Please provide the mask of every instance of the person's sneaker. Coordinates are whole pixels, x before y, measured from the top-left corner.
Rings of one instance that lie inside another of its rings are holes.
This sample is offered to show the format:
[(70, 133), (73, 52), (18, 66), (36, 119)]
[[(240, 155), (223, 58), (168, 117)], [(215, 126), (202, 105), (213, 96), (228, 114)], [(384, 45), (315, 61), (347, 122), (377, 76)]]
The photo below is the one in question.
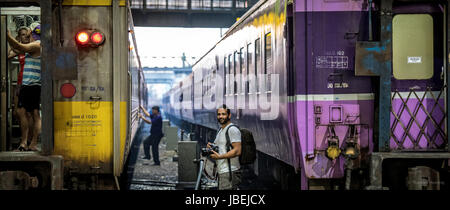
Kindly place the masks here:
[(153, 166), (160, 166), (160, 163), (154, 163)]
[(152, 157), (143, 156), (140, 158), (150, 160), (151, 158)]

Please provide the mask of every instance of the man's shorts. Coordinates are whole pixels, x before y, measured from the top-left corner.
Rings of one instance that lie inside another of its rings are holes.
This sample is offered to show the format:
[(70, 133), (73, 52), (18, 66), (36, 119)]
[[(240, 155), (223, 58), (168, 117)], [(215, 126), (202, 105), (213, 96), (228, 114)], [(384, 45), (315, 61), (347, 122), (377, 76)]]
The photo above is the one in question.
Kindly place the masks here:
[(221, 190), (237, 190), (239, 185), (241, 182), (241, 171), (239, 170), (232, 172), (232, 179), (230, 182), (229, 177), (229, 172), (219, 174), (218, 181), (218, 189)]
[(17, 85), (14, 89), (14, 95), (15, 97), (19, 97), (21, 86), (22, 85)]
[(18, 105), (19, 108), (23, 107), (28, 112), (33, 112), (33, 110), (39, 110), (40, 106), (40, 104), (41, 86), (37, 85), (33, 86), (28, 86), (22, 85), (21, 89), (20, 89)]

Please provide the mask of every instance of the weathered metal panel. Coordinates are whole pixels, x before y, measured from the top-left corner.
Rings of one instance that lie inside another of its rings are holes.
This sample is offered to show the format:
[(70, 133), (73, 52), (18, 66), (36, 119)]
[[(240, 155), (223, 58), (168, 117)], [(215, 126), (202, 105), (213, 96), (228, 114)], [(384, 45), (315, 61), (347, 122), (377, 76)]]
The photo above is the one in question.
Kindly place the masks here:
[(78, 55), (76, 48), (70, 47), (56, 47), (56, 48), (54, 52), (55, 61), (54, 59), (55, 64), (53, 70), (53, 79), (56, 80), (77, 80), (78, 75), (77, 68), (77, 53)]
[[(6, 133), (7, 127), (7, 95), (6, 91), (7, 81), (7, 69), (6, 64), (7, 64), (6, 60), (7, 56), (3, 54), (7, 53), (6, 34), (6, 27), (2, 27), (0, 33), (0, 50), (1, 50), (0, 54), (1, 58), (0, 63), (0, 123), (1, 121), (0, 130), (0, 151), (6, 150), (6, 145), (7, 137)], [(1, 26), (6, 26), (6, 16), (1, 16)]]
[(380, 74), (381, 65), (385, 62), (385, 57), (381, 52), (383, 49), (379, 42), (372, 42), (362, 41), (356, 43), (355, 66), (355, 76), (379, 76)]
[(80, 6), (110, 6), (114, 1), (118, 1), (118, 4), (121, 6), (125, 6), (126, 2), (126, 0), (63, 0), (63, 5)]
[(393, 56), (392, 60), (393, 70), (393, 75), (397, 80), (414, 79), (416, 80), (421, 79), (430, 79), (433, 75), (434, 71), (433, 34), (433, 19), (431, 15), (427, 14), (400, 14), (393, 17), (392, 34), (393, 37), (392, 42)]
[[(0, 152), (0, 166), (6, 162), (17, 162), (13, 168), (20, 168), (20, 164), (28, 162), (47, 162), (52, 166), (48, 170), (50, 177), (51, 181), (50, 185), (52, 190), (63, 190), (63, 182), (64, 170), (63, 157), (55, 155), (49, 156), (42, 156), (37, 153), (33, 152)], [(26, 172), (27, 168), (21, 168)], [(1, 168), (7, 170), (9, 168)]]
[[(117, 7), (117, 23), (113, 25), (112, 14), (112, 7), (99, 7), (63, 6), (62, 16), (63, 34), (63, 47), (72, 53), (76, 53), (76, 64), (77, 80), (62, 80), (58, 78), (54, 81), (55, 127), (55, 153), (63, 155), (68, 167), (79, 173), (113, 173), (113, 168), (116, 175), (120, 174), (123, 163), (127, 129), (127, 92), (126, 88), (127, 82), (120, 82), (127, 75), (128, 42), (121, 40), (126, 40), (127, 34), (127, 9), (123, 7)], [(77, 46), (74, 38), (76, 33), (87, 29), (94, 29), (104, 33), (106, 38), (104, 43), (97, 47), (85, 47)], [(60, 92), (60, 87), (67, 82), (72, 83), (76, 89), (75, 95), (71, 98), (64, 98)], [(52, 44), (59, 46), (59, 39), (55, 38)], [(114, 87), (112, 77), (120, 83)], [(55, 15), (53, 22), (57, 26), (58, 20)], [(59, 34), (56, 26), (53, 34)], [(112, 101), (114, 97), (116, 100), (115, 107)], [(118, 65), (113, 65), (113, 61), (117, 61)], [(115, 131), (119, 134), (114, 138)], [(57, 8), (53, 13), (57, 14)], [(117, 40), (117, 44), (112, 43)], [(117, 93), (113, 95), (115, 89)], [(114, 107), (118, 110), (113, 111)], [(115, 112), (117, 116), (113, 117)]]
[[(448, 97), (449, 93), (450, 75), (450, 68), (449, 70), (450, 62), (450, 24), (450, 14), (449, 16), (450, 8), (450, 1), (447, 1), (447, 5), (445, 7), (444, 26), (447, 28), (443, 30), (446, 32), (446, 39), (444, 43), (446, 46), (444, 59), (447, 61), (444, 64), (445, 79), (447, 85), (445, 89), (446, 97), (446, 110), (447, 114), (448, 116), (448, 114), (450, 110), (450, 97)], [(446, 129), (447, 135), (450, 130), (450, 117), (447, 116), (447, 117), (446, 124)], [(448, 140), (447, 141), (447, 148), (448, 152), (450, 152), (450, 148)]]
[(387, 159), (431, 159), (439, 159), (443, 160), (450, 159), (450, 153), (443, 152), (439, 153), (427, 153), (411, 152), (405, 153), (383, 152), (376, 152), (371, 155), (370, 169), (369, 173), (370, 179), (370, 186), (367, 186), (366, 189), (371, 190), (375, 190), (388, 189), (382, 186), (382, 177), (383, 161)]
[(52, 76), (54, 56), (53, 51), (52, 34), (53, 20), (52, 5), (52, 1), (47, 1), (43, 0), (40, 2), (41, 12), (41, 47), (42, 45), (41, 64), (41, 102), (42, 126), (41, 134), (42, 154), (48, 155), (52, 153), (54, 144), (53, 125), (53, 81)]
[(198, 167), (198, 165), (193, 161), (199, 158), (199, 146), (197, 141), (179, 141), (178, 144), (178, 181), (181, 183), (187, 182), (190, 183), (195, 183), (197, 177)]
[(379, 76), (378, 105), (378, 115), (376, 118), (376, 123), (377, 127), (375, 131), (374, 135), (378, 141), (378, 151), (389, 151), (390, 130), (391, 86), (392, 58), (392, 0), (383, 0), (380, 4), (380, 25), (381, 29), (380, 40), (379, 42), (357, 42), (356, 52), (357, 52), (356, 56), (357, 62), (355, 68), (355, 73), (358, 77), (359, 75), (368, 76)]
[(121, 48), (120, 43), (124, 41), (120, 35), (121, 30), (120, 23), (120, 17), (119, 6), (117, 1), (112, 1), (112, 38), (113, 46), (112, 50), (113, 50), (112, 54), (113, 70), (112, 68), (113, 74), (112, 82), (113, 84), (113, 145), (113, 172), (114, 176), (119, 176), (121, 171), (120, 170), (120, 160), (122, 155), (124, 155), (120, 153), (120, 137), (121, 132), (120, 125), (120, 104), (121, 74), (120, 70), (125, 70), (121, 68), (122, 59), (120, 59), (120, 54), (124, 52)]
[[(112, 101), (112, 83), (110, 80), (112, 77), (112, 44), (111, 7), (91, 7), (69, 6), (62, 6), (63, 41), (63, 48), (72, 48), (77, 50), (77, 80), (55, 80), (53, 92), (55, 101), (91, 101), (93, 97), (100, 97), (95, 101)], [(78, 47), (75, 40), (76, 33), (86, 29), (95, 29), (105, 34), (105, 42), (100, 46), (96, 48), (90, 47)], [(68, 82), (72, 83), (76, 89), (75, 95), (69, 99), (64, 98), (60, 92), (61, 85)], [(53, 34), (59, 34), (58, 27), (57, 9), (55, 9), (53, 21), (55, 27)], [(53, 46), (59, 46), (59, 39), (53, 38)]]

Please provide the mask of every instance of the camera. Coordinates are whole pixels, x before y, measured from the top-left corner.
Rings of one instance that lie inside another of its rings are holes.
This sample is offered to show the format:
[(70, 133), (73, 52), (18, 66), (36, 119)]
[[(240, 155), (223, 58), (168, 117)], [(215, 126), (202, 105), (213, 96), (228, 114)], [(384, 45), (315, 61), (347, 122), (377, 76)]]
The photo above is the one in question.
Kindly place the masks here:
[(201, 152), (202, 156), (208, 156), (214, 153), (211, 151), (214, 151), (218, 153), (219, 151), (219, 147), (214, 144), (211, 143), (210, 146), (210, 148), (204, 147), (205, 148), (201, 148)]

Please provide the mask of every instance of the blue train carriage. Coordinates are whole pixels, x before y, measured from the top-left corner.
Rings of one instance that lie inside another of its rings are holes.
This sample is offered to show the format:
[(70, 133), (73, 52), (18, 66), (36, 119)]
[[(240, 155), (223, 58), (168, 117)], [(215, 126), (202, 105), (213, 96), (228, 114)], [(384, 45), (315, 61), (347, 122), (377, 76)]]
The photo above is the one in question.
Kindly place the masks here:
[[(10, 170), (11, 161), (20, 161), (13, 167), (16, 172), (37, 178), (38, 185), (30, 186), (26, 180), (19, 186), (3, 185), (23, 189), (37, 188), (45, 189), (119, 189), (119, 178), (122, 174), (132, 142), (141, 124), (138, 115), (140, 105), (147, 106), (147, 90), (135, 40), (131, 12), (126, 1), (98, 0), (94, 1), (74, 0), (64, 0), (61, 5), (56, 1), (33, 1), (33, 3), (17, 3), (13, 1), (6, 1), (6, 6), (24, 6), (35, 5), (40, 7), (42, 32), (41, 41), (43, 47), (41, 60), (42, 76), (42, 91), (41, 95), (42, 115), (41, 152), (1, 152), (0, 171)], [(30, 169), (30, 165), (36, 165), (36, 169)], [(43, 163), (39, 166), (35, 162)]]
[[(202, 145), (213, 139), (217, 128), (215, 106), (226, 103), (232, 108), (232, 121), (253, 132), (258, 150), (258, 158), (255, 168), (259, 175), (273, 180), (284, 188), (323, 189), (436, 189), (448, 187), (448, 131), (447, 64), (446, 60), (447, 50), (447, 2), (405, 1), (303, 1), (268, 1), (259, 2), (240, 18), (227, 32), (219, 42), (194, 65), (190, 80), (194, 87), (190, 97), (189, 107), (193, 107), (195, 121), (182, 115), (178, 115), (180, 103), (170, 104), (168, 116), (182, 128), (194, 133)], [(264, 87), (264, 75), (278, 76), (278, 86), (270, 86), (275, 80), (268, 80)], [(174, 94), (184, 88), (175, 87), (164, 97), (174, 99)], [(422, 186), (418, 180), (420, 173), (431, 181)], [(263, 108), (264, 99), (277, 102)], [(269, 120), (264, 120), (262, 116), (275, 116)]]

